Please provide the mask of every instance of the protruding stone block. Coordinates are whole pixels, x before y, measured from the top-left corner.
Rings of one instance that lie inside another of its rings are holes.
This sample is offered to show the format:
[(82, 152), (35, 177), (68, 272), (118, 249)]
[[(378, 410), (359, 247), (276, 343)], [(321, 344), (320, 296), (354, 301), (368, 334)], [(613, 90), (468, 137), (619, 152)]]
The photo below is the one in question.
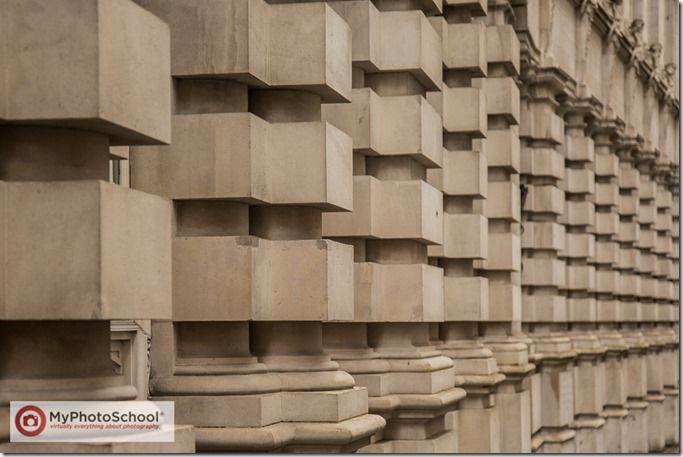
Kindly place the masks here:
[(317, 93), (330, 102), (348, 100), (351, 90), (351, 30), (344, 20), (326, 3), (290, 4), (269, 5), (262, 0), (184, 0), (169, 2), (161, 0), (135, 0), (170, 25), (172, 54), (171, 70), (174, 77), (231, 79), (256, 86), (271, 86), (285, 88), (300, 88)]
[(656, 287), (655, 298), (662, 300), (672, 300), (674, 297), (673, 285), (672, 282), (665, 280), (660, 280), (656, 282)]
[(588, 201), (575, 201), (565, 200), (565, 212), (559, 218), (559, 222), (573, 226), (591, 226), (595, 225), (595, 216), (596, 216), (594, 204)]
[(268, 240), (250, 236), (234, 237), (225, 236), (215, 237), (192, 236), (175, 238), (173, 244), (173, 319), (177, 321), (302, 320), (353, 320), (353, 250), (351, 246), (327, 240)]
[(561, 251), (565, 248), (566, 239), (565, 228), (563, 225), (553, 222), (524, 222), (524, 231), (522, 235), (522, 247), (528, 249), (539, 249)]
[(479, 260), (475, 261), (475, 268), (479, 267), (488, 270), (497, 270), (520, 271), (521, 267), (521, 245), (520, 238), (513, 233), (489, 233), (488, 238), (489, 241), (488, 256), (487, 260)]
[(486, 108), (488, 116), (502, 116), (511, 124), (518, 124), (520, 119), (520, 99), (519, 90), (513, 78), (482, 78), (474, 82), (475, 87), (481, 87), (485, 93), (486, 101)]
[(550, 213), (560, 215), (564, 213), (565, 209), (564, 191), (553, 185), (529, 185), (524, 210), (535, 213)]
[(622, 320), (628, 322), (637, 322), (642, 320), (643, 314), (643, 304), (637, 302), (631, 301), (622, 301), (620, 302), (622, 309)]
[(662, 188), (658, 188), (656, 195), (656, 204), (657, 208), (662, 208), (667, 209), (673, 206), (672, 196), (671, 192), (663, 190)]
[(640, 175), (640, 182), (638, 188), (638, 193), (641, 200), (646, 200), (648, 201), (655, 200), (657, 191), (657, 186), (655, 181), (650, 180), (648, 175)]
[(618, 243), (609, 241), (597, 241), (595, 251), (595, 259), (596, 263), (601, 264), (606, 264), (611, 265), (616, 264), (619, 260), (619, 256), (620, 252)]
[(100, 181), (22, 182), (0, 182), (0, 269), (0, 316), (12, 320), (99, 320), (145, 318), (170, 319), (171, 283), (171, 204), (165, 199)]
[(315, 206), (328, 210), (352, 209), (352, 160), (351, 139), (343, 132), (330, 124), (322, 122), (269, 123), (249, 113), (211, 114), (173, 116), (173, 140), (171, 146), (136, 148), (131, 149), (132, 179), (136, 188), (176, 199), (228, 199), (252, 203), (261, 202), (273, 204), (297, 204)]
[(487, 70), (487, 38), (488, 34), (486, 24), (479, 22), (473, 22), (471, 23), (462, 23), (450, 24), (444, 23), (442, 39), (443, 41), (443, 61), (446, 68), (453, 70), (467, 70), (476, 75), (485, 75)]
[(619, 202), (619, 188), (617, 184), (613, 183), (596, 183), (595, 186), (594, 201), (596, 205), (609, 206), (617, 206)]
[(638, 207), (638, 222), (642, 224), (654, 224), (657, 216), (657, 212), (656, 207), (652, 201), (643, 201), (642, 198)]
[(520, 136), (530, 137), (536, 139), (549, 141), (559, 145), (563, 143), (565, 138), (564, 129), (564, 122), (562, 118), (555, 114), (551, 106), (547, 104), (537, 103), (531, 103), (527, 108), (521, 111), (520, 132)]
[[(444, 218), (444, 240), (442, 249), (443, 253), (443, 257), (457, 259), (486, 259), (489, 255), (488, 236), (488, 221), (486, 217), (475, 214), (446, 214)], [(440, 250), (438, 246), (430, 247), (430, 255), (432, 255), (432, 247), (436, 251)]]
[(654, 278), (646, 277), (641, 277), (640, 297), (649, 297), (654, 298), (656, 294), (656, 281)]
[(486, 278), (478, 277), (444, 277), (444, 303), (445, 307), (444, 320), (449, 321), (486, 321), (489, 317), (489, 283)]
[(444, 6), (451, 6), (467, 8), (473, 16), (485, 16), (487, 13), (487, 4), (486, 0), (443, 0)]
[(599, 268), (596, 272), (596, 277), (595, 290), (599, 293), (615, 293), (619, 291), (620, 281), (620, 276), (618, 271), (614, 270), (599, 270)]
[(519, 135), (519, 127), (514, 125), (507, 129), (490, 130), (487, 134), (486, 145), (487, 159), (489, 167), (504, 167), (516, 172), (520, 172), (520, 163), (521, 157)]
[(617, 155), (598, 154), (595, 158), (595, 172), (596, 176), (605, 177), (615, 177), (619, 175), (619, 160)]
[(571, 322), (593, 322), (597, 321), (597, 304), (595, 298), (567, 298), (567, 319)]
[(559, 260), (551, 258), (523, 258), (524, 268), (522, 271), (522, 284), (524, 285), (541, 287), (542, 286), (563, 287), (565, 284), (565, 263)]
[(354, 176), (353, 211), (348, 213), (323, 213), (323, 235), (329, 237), (363, 237), (387, 239), (415, 239), (437, 244), (443, 243), (443, 201), (441, 192), (422, 181), (382, 181), (370, 176)]
[(522, 313), (524, 321), (533, 322), (566, 322), (568, 319), (568, 314), (566, 298), (564, 296), (550, 295), (528, 295), (524, 294), (522, 302), (523, 308)]
[(594, 229), (596, 234), (601, 235), (616, 235), (619, 231), (619, 217), (618, 213), (612, 212), (595, 212), (595, 225)]
[(514, 321), (520, 321), (522, 318), (522, 302), (521, 289), (519, 285), (495, 282), (489, 282), (489, 312), (488, 321), (501, 321), (505, 322)]
[(354, 150), (370, 155), (393, 156), (403, 155), (412, 157), (428, 166), (442, 165), (442, 154), (441, 117), (423, 96), (379, 96), (370, 88), (352, 89), (352, 104), (323, 104), (322, 115), (324, 119), (351, 135)]
[[(664, 213), (658, 213), (656, 217), (655, 224), (655, 231), (662, 232), (671, 233), (672, 229), (672, 218), (670, 214)], [(623, 214), (625, 213), (620, 213)]]
[(640, 249), (652, 249), (656, 247), (657, 243), (657, 233), (655, 230), (647, 228), (640, 228), (639, 231), (639, 239), (635, 242), (635, 246)]
[(633, 168), (620, 168), (618, 176), (618, 183), (620, 188), (625, 189), (638, 189), (640, 186), (640, 174), (638, 170)]
[(640, 293), (640, 276), (632, 273), (626, 273), (622, 272), (620, 280), (620, 287), (617, 294), (624, 296), (638, 296)]
[[(671, 238), (663, 234), (657, 233), (656, 239), (656, 243), (652, 251), (656, 254), (664, 255), (668, 255), (672, 250), (673, 243)], [(637, 225), (634, 227), (635, 224), (631, 224), (624, 227), (623, 237), (623, 241), (628, 241), (633, 239), (638, 233)], [(620, 237), (620, 241), (622, 240)]]
[(430, 265), (418, 264), (395, 264), (355, 263), (355, 313), (354, 320), (358, 321), (381, 322), (433, 322), (444, 321), (444, 279), (442, 269)]
[(507, 24), (505, 25), (491, 25), (486, 27), (486, 60), (491, 64), (504, 64), (510, 74), (515, 75), (519, 74), (520, 64), (520, 49), (519, 40), (512, 25)]
[(566, 242), (565, 249), (559, 254), (563, 257), (576, 258), (590, 258), (594, 257), (596, 252), (595, 245), (595, 238), (592, 234), (582, 233), (567, 233), (565, 237)]
[(570, 193), (579, 194), (591, 194), (595, 192), (595, 176), (591, 170), (584, 168), (579, 169), (565, 168), (565, 191)]
[(566, 136), (564, 144), (559, 146), (558, 151), (569, 160), (576, 162), (593, 162), (595, 158), (594, 145), (592, 138), (585, 136)]
[[(350, 25), (353, 37), (353, 63), (362, 67), (369, 73), (379, 72), (410, 72), (429, 90), (436, 90), (441, 86), (442, 76), (442, 56), (441, 41), (439, 35), (422, 11), (378, 11), (372, 2), (360, 1), (335, 1), (330, 4)], [(395, 46), (398, 42), (406, 44), (405, 46)]]
[(519, 221), (521, 216), (520, 207), (520, 203), (519, 186), (513, 182), (507, 181), (501, 181), (499, 182), (489, 182), (488, 188), (489, 192), (489, 197), (487, 201), (486, 214), (489, 218), (504, 219), (513, 222)]
[[(470, 88), (464, 87), (455, 87), (457, 88), (444, 87), (442, 95), (443, 99), (442, 113), (444, 130), (450, 133), (468, 133), (477, 138), (485, 137), (487, 132), (487, 104), (485, 92), (481, 89), (474, 87)], [(467, 110), (461, 109), (467, 105)]]
[(432, 178), (440, 174), (442, 181), (441, 189), (445, 195), (482, 197), (486, 197), (488, 193), (488, 171), (486, 155), (478, 151), (460, 150), (455, 151), (443, 150), (443, 169), (427, 169), (428, 180), (432, 185)]
[(639, 206), (639, 200), (637, 195), (620, 195), (618, 207), (618, 211), (620, 215), (625, 216), (634, 216), (638, 214)]
[(566, 265), (566, 272), (567, 276), (566, 287), (569, 290), (591, 290), (595, 288), (595, 268), (591, 265)]
[(112, 144), (161, 144), (170, 142), (170, 117), (171, 109), (169, 67), (169, 30), (162, 20), (130, 1), (90, 0), (38, 0), (31, 2), (10, 0), (0, 3), (0, 16), (6, 21), (0, 34), (0, 48), (4, 48), (3, 70), (5, 75), (0, 83), (0, 89), (5, 95), (0, 103), (0, 123), (37, 124), (77, 128), (104, 133), (109, 136)]
[(552, 148), (522, 148), (521, 153), (521, 172), (528, 175), (553, 177), (559, 179), (564, 179), (564, 157), (556, 150)]
[(634, 270), (638, 264), (638, 256), (639, 252), (637, 249), (627, 248), (622, 248), (620, 249), (618, 266), (622, 269), (630, 270)]
[(617, 240), (621, 242), (636, 242), (639, 236), (639, 223), (635, 222), (620, 221), (619, 226), (619, 230), (617, 234)]
[[(269, 85), (284, 88), (301, 88), (309, 91), (318, 92), (326, 101), (337, 101), (349, 99), (351, 90), (351, 50), (352, 34), (349, 26), (327, 3), (292, 4), (270, 5), (268, 31), (267, 35), (268, 39)], [(255, 30), (248, 29), (249, 39), (262, 40), (263, 36), (257, 25)], [(249, 9), (255, 1), (249, 0)], [(212, 61), (205, 59), (204, 63)]]

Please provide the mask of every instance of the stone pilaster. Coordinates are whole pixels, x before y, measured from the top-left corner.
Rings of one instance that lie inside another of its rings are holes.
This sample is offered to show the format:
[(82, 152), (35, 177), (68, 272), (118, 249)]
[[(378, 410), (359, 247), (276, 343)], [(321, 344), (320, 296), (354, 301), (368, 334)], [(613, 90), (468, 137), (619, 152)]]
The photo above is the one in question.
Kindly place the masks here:
[[(560, 108), (555, 96), (566, 89), (566, 82), (560, 73), (540, 68), (530, 69), (528, 75), (522, 114), (522, 177), (525, 182), (524, 220), (522, 224), (524, 232), (522, 249), (523, 321), (533, 344), (532, 362), (536, 364), (538, 371), (532, 382), (532, 449), (536, 451), (557, 452), (575, 449), (573, 439), (576, 433), (569, 428), (573, 421), (573, 358), (576, 354), (571, 348), (571, 341), (566, 337), (567, 303), (564, 293), (567, 283), (565, 263), (558, 254), (565, 249), (565, 226), (560, 223), (560, 217), (572, 207), (566, 206), (563, 192), (560, 187), (565, 171), (561, 145), (565, 140), (563, 120), (556, 112)], [(553, 402), (552, 413), (541, 406)], [(561, 385), (563, 390), (555, 390)]]
[[(488, 152), (483, 138), (488, 136), (488, 107), (485, 88), (480, 84), (488, 69), (488, 27), (477, 19), (488, 14), (486, 2), (457, 3), (446, 6), (442, 18), (431, 19), (442, 35), (444, 72), (441, 104), (443, 120), (444, 170), (430, 170), (428, 177), (444, 193), (444, 244), (430, 248), (430, 258), (444, 269), (444, 291), (445, 321), (440, 327), (440, 348), (445, 355), (453, 359), (456, 377), (455, 383), (466, 390), (468, 396), (460, 402), (458, 436), (459, 452), (499, 452), (500, 421), (499, 412), (493, 391), (495, 386), (504, 379), (490, 350), (482, 344), (478, 323), (490, 317), (491, 284), (483, 271), (477, 270), (477, 262), (489, 258), (490, 246), (489, 225), (485, 206), (488, 202)], [(477, 113), (473, 117), (457, 107), (464, 102)], [(513, 144), (500, 143), (502, 147), (514, 154)], [(429, 94), (433, 99), (438, 94)]]
[[(520, 178), (521, 165), (516, 156), (501, 155), (500, 151), (518, 151), (519, 125), (522, 119), (520, 104), (520, 44), (513, 27), (515, 13), (509, 0), (489, 2), (489, 13), (487, 17), (487, 46), (488, 76), (482, 82), (486, 90), (488, 117), (488, 134), (485, 143), (489, 158), (488, 168), (489, 180), (486, 213), (489, 220), (489, 259), (480, 262), (489, 282), (490, 309), (488, 321), (482, 326), (486, 345), (492, 352), (505, 379), (495, 390), (501, 426), (500, 439), (500, 452), (531, 452), (530, 375), (535, 366), (529, 362), (529, 338), (522, 333), (521, 250), (522, 228), (521, 224), (522, 188)], [(506, 148), (500, 148), (501, 139)]]
[(565, 226), (565, 249), (559, 253), (566, 261), (567, 310), (571, 329), (572, 345), (578, 356), (574, 368), (574, 408), (575, 420), (573, 426), (577, 433), (576, 452), (605, 452), (606, 441), (603, 416), (605, 381), (604, 346), (596, 333), (598, 316), (596, 293), (596, 256), (594, 227), (595, 223), (595, 157), (593, 140), (586, 134), (586, 117), (596, 116), (596, 101), (590, 98), (567, 101), (565, 120), (565, 141), (562, 148), (565, 156), (565, 175), (564, 186), (566, 203), (565, 212), (561, 219)]
[[(326, 325), (325, 333), (330, 349), (361, 385), (368, 386), (370, 410), (386, 418), (387, 425), (362, 452), (457, 452), (458, 440), (456, 406), (466, 392), (455, 386), (453, 362), (435, 347), (433, 329), (444, 317), (444, 281), (442, 268), (428, 263), (428, 250), (444, 241), (444, 207), (442, 194), (427, 177), (455, 158), (443, 156), (441, 105), (427, 98), (428, 92), (439, 98), (442, 78), (442, 47), (439, 32), (426, 16), (440, 12), (440, 4), (429, 2), (404, 2), (336, 1), (331, 6), (348, 21), (355, 38), (353, 48), (353, 88), (351, 105), (337, 104), (325, 106), (323, 113), (325, 119), (352, 135), (354, 152), (354, 211), (349, 214), (327, 214), (323, 221), (323, 235), (355, 246), (355, 325)], [(396, 45), (407, 39), (411, 47)]]
[[(198, 450), (303, 451), (353, 451), (370, 442), (370, 437), (385, 425), (382, 418), (368, 414), (367, 392), (323, 350), (323, 321), (353, 320), (353, 247), (322, 238), (322, 217), (326, 211), (347, 211), (353, 208), (352, 141), (348, 135), (322, 119), (322, 104), (351, 99), (351, 31), (347, 23), (326, 3), (269, 4), (260, 0), (188, 1), (144, 0), (137, 2), (167, 21), (171, 29), (174, 101), (172, 146), (132, 150), (132, 185), (174, 199), (173, 278), (173, 322), (153, 326), (151, 395), (176, 402), (176, 418), (196, 425)], [(333, 36), (333, 46), (320, 46)]]
[(169, 33), (165, 23), (130, 1), (104, 2), (37, 1), (32, 3), (2, 2), (0, 13), (7, 23), (0, 34), (4, 72), (16, 77), (2, 79), (2, 93), (11, 94), (11, 102), (0, 108), (0, 314), (0, 344), (5, 349), (0, 356), (0, 449), (4, 452), (194, 452), (194, 438), (192, 426), (175, 427), (175, 443), (9, 443), (9, 402), (14, 401), (124, 400), (146, 398), (147, 391), (137, 391), (138, 381), (116, 369), (110, 355), (111, 320), (169, 319), (171, 292), (170, 242), (171, 208), (169, 200), (110, 183), (110, 145), (166, 144), (170, 139), (169, 66)]

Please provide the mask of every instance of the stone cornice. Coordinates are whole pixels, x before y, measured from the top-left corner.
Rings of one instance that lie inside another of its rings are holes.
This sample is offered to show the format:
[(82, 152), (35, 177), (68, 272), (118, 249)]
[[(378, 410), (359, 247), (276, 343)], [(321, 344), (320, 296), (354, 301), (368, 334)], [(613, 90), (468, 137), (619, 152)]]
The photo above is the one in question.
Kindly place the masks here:
[[(602, 0), (596, 4), (596, 0), (583, 0), (580, 7), (587, 8), (592, 16), (591, 21), (595, 30), (608, 40), (612, 41), (617, 47), (618, 54), (630, 65), (635, 67), (643, 84), (653, 86), (661, 102), (668, 104), (674, 108), (677, 115), (679, 108), (679, 102), (673, 93), (672, 81), (666, 81), (664, 69), (665, 63), (659, 61), (659, 55), (661, 51), (661, 43), (648, 43), (641, 42), (640, 35), (643, 25), (642, 20), (636, 19), (625, 27), (619, 15), (618, 7), (613, 0)], [(591, 6), (582, 6), (589, 3)]]

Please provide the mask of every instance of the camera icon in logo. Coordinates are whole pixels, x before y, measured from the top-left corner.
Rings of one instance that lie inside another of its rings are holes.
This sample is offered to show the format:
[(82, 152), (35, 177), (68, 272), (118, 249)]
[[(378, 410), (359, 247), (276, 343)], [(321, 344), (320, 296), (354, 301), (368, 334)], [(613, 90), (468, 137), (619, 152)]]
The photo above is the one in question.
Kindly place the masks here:
[(25, 414), (22, 418), (22, 426), (25, 427), (37, 427), (39, 424), (39, 418), (37, 415), (33, 414)]
[(17, 413), (14, 420), (16, 429), (24, 436), (31, 437), (39, 435), (44, 429), (46, 425), (46, 415), (39, 407), (32, 405), (22, 407)]

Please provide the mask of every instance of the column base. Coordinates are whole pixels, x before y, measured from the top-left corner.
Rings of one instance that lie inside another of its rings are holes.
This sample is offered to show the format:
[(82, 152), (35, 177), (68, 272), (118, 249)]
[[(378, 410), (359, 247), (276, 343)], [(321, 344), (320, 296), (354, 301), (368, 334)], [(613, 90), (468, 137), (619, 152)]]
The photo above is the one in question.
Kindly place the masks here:
[(361, 451), (366, 453), (379, 452), (459, 452), (457, 426), (459, 411), (454, 411), (457, 403), (465, 397), (465, 391), (460, 388), (452, 388), (433, 394), (396, 394), (379, 397), (371, 397), (368, 402), (371, 413), (382, 415), (387, 420), (387, 425), (376, 442)]
[[(220, 396), (155, 396), (151, 400), (160, 401), (174, 401), (176, 406), (176, 421), (183, 423), (189, 423), (200, 426), (213, 426), (217, 424), (229, 427), (262, 427), (282, 422), (338, 422), (367, 413), (367, 395), (364, 389), (355, 387), (350, 389), (326, 391), (302, 392), (281, 392), (266, 394), (232, 395)], [(316, 404), (318, 408), (310, 409), (309, 404)]]
[(647, 415), (647, 409), (649, 405), (646, 401), (636, 400), (629, 400), (627, 404), (628, 414), (626, 418), (627, 428), (627, 435), (628, 439), (627, 444), (629, 453), (648, 453), (648, 438)]
[(500, 387), (496, 394), (496, 401), (499, 411), (501, 427), (500, 446), (500, 452), (509, 453), (531, 453), (531, 395), (528, 385), (524, 388), (526, 382), (520, 382), (519, 385), (524, 390), (506, 391), (501, 391)]
[(380, 416), (366, 414), (361, 416), (335, 423), (294, 422), (273, 424), (265, 427), (196, 427), (196, 451), (239, 451), (262, 452), (295, 452), (299, 451), (314, 452), (353, 452), (370, 443), (371, 436), (382, 429), (386, 423)]
[(604, 433), (605, 447), (604, 452), (609, 453), (624, 453), (629, 452), (627, 444), (627, 433), (626, 418), (628, 414), (628, 410), (617, 407), (608, 407), (599, 415), (605, 420)]
[(495, 403), (492, 407), (484, 408), (462, 409), (458, 411), (460, 421), (459, 424), (459, 452), (466, 453), (500, 453), (500, 411)]
[(576, 419), (572, 427), (576, 431), (575, 446), (575, 452), (580, 453), (605, 453), (605, 430), (604, 432), (605, 419), (598, 417), (584, 418)]
[(459, 452), (458, 447), (458, 438), (456, 430), (448, 430), (437, 434), (429, 439), (419, 440), (383, 440), (364, 447), (358, 450), (358, 453), (409, 453), (413, 454), (426, 453), (450, 453)]
[(679, 393), (678, 389), (668, 387), (664, 387), (663, 392), (665, 397), (664, 404), (664, 416), (665, 438), (665, 443), (667, 447), (673, 447), (678, 448), (679, 442), (679, 429), (678, 425), (679, 411)]
[(647, 410), (648, 448), (649, 452), (661, 452), (666, 447), (665, 436), (665, 430), (664, 407), (665, 396), (660, 394), (650, 394), (645, 397), (645, 399), (649, 404)]
[(576, 432), (567, 428), (544, 428), (539, 431), (533, 436), (531, 441), (532, 451), (536, 453), (550, 453), (554, 454), (563, 453), (576, 453), (575, 440)]

